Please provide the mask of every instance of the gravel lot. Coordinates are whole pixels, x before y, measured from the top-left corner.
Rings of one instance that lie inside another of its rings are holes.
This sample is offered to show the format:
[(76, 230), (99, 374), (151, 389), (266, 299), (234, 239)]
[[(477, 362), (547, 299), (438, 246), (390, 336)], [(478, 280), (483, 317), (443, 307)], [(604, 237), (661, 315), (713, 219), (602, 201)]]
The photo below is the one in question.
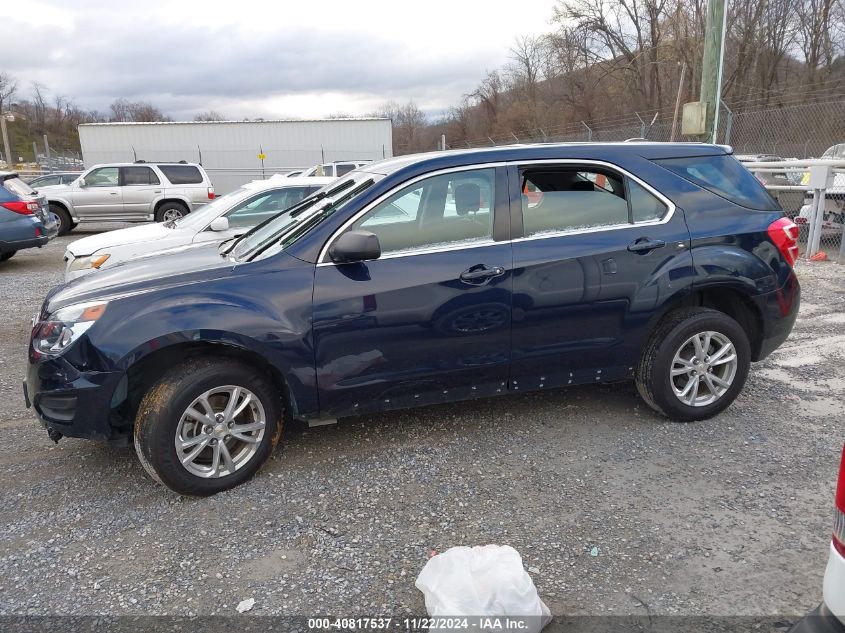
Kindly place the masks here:
[(769, 359), (754, 366), (745, 392), (725, 414), (704, 423), (674, 424), (657, 417), (638, 399), (633, 385), (594, 386), (341, 420), (335, 427), (288, 428), (282, 448), (254, 480), (233, 491), (202, 500), (179, 498), (146, 478), (132, 451), (68, 438), (54, 445), (24, 406), (21, 390), (29, 321), (49, 287), (60, 282), (65, 237), (42, 249), (22, 252), (0, 267), (0, 476), (4, 485), (0, 510), (0, 614), (236, 614), (235, 607), (243, 598), (255, 598), (254, 614), (344, 615), (425, 614), (422, 595), (412, 584), (432, 549), (491, 543), (511, 544), (522, 554), (541, 595), (554, 614), (800, 615), (819, 602), (829, 539), (835, 477), (845, 426), (845, 266), (828, 263), (798, 265), (805, 301), (791, 339)]

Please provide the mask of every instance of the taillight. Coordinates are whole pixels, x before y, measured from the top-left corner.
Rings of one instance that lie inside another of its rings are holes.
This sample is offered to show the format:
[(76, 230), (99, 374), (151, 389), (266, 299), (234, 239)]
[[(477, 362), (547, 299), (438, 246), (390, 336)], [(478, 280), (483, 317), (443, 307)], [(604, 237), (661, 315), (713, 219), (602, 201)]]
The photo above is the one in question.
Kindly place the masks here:
[(213, 187), (208, 187), (208, 199), (210, 200), (214, 200), (215, 198), (215, 193)]
[(22, 215), (31, 215), (38, 210), (39, 206), (37, 202), (15, 201), (0, 203), (0, 206), (6, 209)]
[(790, 266), (794, 265), (798, 258), (799, 252), (798, 243), (799, 230), (798, 226), (789, 219), (785, 218), (780, 218), (768, 226), (768, 234), (772, 241), (784, 257)]
[(832, 538), (834, 548), (845, 558), (845, 447), (843, 447), (843, 451), (835, 500), (834, 523)]

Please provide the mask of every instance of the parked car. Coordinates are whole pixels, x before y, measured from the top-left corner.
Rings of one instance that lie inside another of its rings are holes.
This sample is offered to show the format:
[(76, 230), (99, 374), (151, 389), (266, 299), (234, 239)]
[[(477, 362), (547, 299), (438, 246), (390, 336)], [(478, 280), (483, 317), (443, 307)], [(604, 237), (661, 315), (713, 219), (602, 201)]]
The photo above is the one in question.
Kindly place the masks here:
[(23, 249), (43, 246), (57, 235), (58, 228), (55, 218), (49, 213), (46, 199), (21, 180), (16, 172), (0, 172), (0, 262), (5, 262)]
[(823, 602), (792, 628), (790, 633), (845, 633), (845, 447), (843, 447), (835, 499), (833, 532), (829, 548), (829, 556), (823, 582)]
[[(843, 235), (843, 227), (845, 223), (845, 173), (834, 174), (832, 186), (826, 190), (825, 199), (825, 204), (822, 216), (821, 238), (827, 238)], [(805, 195), (803, 205), (795, 219), (796, 224), (801, 228), (802, 238), (806, 239), (808, 235), (812, 216), (812, 202), (813, 194), (809, 191)], [(821, 159), (845, 161), (845, 143), (840, 143), (829, 148), (822, 154)], [(803, 181), (805, 185), (808, 181), (809, 173), (805, 173)]]
[(71, 184), (42, 188), (52, 211), (58, 218), (60, 236), (68, 233), (81, 221), (161, 222), (177, 219), (215, 198), (214, 190), (208, 176), (201, 165), (191, 163), (139, 162), (96, 165), (85, 172)]
[(78, 178), (82, 172), (54, 172), (52, 173), (36, 177), (28, 181), (29, 186), (34, 189), (39, 189), (45, 187), (59, 185), (65, 185), (70, 184)]
[[(207, 495), (238, 485), (254, 474), (280, 441), (283, 418), (322, 421), (391, 409), (579, 384), (633, 379), (646, 404), (675, 421), (711, 418), (730, 405), (744, 385), (752, 361), (762, 360), (788, 337), (799, 309), (800, 289), (794, 270), (797, 230), (762, 186), (723, 147), (705, 144), (632, 143), (511, 146), (400, 157), (364, 166), (231, 242), (196, 247), (127, 262), (51, 290), (34, 320), (24, 395), (52, 439), (68, 436), (134, 443), (143, 467), (156, 479), (180, 494)], [(524, 190), (542, 193), (531, 202)]]
[(206, 242), (218, 242), (241, 235), (254, 226), (298, 202), (334, 180), (330, 178), (298, 178), (279, 180), (270, 179), (254, 181), (218, 198), (189, 215), (171, 221), (106, 232), (83, 238), (69, 244), (64, 257), (66, 266), (65, 281), (70, 280), (152, 252)]
[(318, 164), (300, 173), (301, 176), (310, 176), (341, 177), (356, 169), (372, 162), (371, 160), (359, 160), (355, 161), (340, 161)]

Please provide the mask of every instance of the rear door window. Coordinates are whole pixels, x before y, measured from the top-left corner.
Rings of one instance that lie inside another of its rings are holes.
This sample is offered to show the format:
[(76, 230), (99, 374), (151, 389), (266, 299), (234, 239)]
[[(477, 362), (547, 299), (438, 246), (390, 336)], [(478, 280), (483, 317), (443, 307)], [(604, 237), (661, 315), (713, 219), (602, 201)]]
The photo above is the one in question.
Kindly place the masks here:
[(355, 164), (337, 164), (336, 167), (336, 176), (339, 177), (343, 176), (355, 169)]
[(196, 166), (190, 165), (158, 165), (159, 168), (171, 184), (175, 185), (192, 184), (199, 184), (203, 182), (203, 177), (200, 171)]
[(660, 165), (694, 184), (741, 206), (757, 210), (780, 210), (778, 204), (755, 177), (737, 160), (732, 155), (721, 155), (689, 157), (654, 160)]
[(134, 166), (132, 167), (126, 167), (122, 168), (123, 184), (127, 186), (140, 185), (156, 185), (160, 184), (159, 179), (150, 167)]
[(594, 229), (629, 224), (629, 214), (623, 179), (615, 174), (573, 169), (529, 169), (522, 173), (522, 204), (524, 231), (526, 237), (557, 233)]

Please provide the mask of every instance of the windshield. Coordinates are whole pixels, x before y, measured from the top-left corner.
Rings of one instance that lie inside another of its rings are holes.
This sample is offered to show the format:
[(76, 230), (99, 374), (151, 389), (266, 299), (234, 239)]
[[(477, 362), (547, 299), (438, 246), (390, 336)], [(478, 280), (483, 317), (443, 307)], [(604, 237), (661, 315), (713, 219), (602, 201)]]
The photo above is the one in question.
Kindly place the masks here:
[(251, 259), (257, 256), (267, 257), (289, 246), (297, 241), (314, 227), (347, 204), (384, 176), (362, 172), (351, 172), (348, 177), (339, 183), (330, 185), (296, 205), (278, 214), (254, 228), (230, 246), (228, 252), (237, 260)]

